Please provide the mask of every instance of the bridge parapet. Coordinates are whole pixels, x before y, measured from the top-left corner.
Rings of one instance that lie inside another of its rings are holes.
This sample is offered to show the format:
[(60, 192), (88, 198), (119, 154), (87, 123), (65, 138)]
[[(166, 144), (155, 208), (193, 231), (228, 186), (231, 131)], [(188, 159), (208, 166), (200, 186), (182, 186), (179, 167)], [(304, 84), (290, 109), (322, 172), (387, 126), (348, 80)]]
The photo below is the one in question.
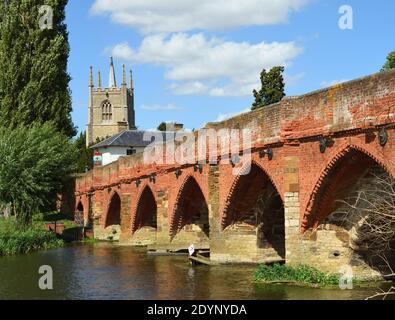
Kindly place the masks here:
[(247, 113), (239, 115), (225, 121), (216, 123), (208, 123), (207, 128), (219, 129), (224, 128), (244, 128), (249, 127), (253, 132), (254, 142), (268, 144), (311, 137), (319, 135), (328, 135), (339, 132), (361, 129), (395, 123), (395, 70), (388, 71), (336, 85), (296, 97), (286, 97), (279, 103)]

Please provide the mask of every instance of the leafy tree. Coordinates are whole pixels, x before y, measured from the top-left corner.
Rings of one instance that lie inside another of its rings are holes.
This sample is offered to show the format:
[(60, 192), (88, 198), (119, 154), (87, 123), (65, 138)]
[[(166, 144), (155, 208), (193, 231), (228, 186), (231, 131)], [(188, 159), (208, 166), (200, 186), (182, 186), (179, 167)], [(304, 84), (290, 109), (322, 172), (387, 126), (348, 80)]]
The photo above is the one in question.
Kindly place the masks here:
[(392, 52), (387, 55), (387, 60), (383, 67), (381, 71), (387, 71), (391, 69), (395, 68), (395, 51)]
[(264, 68), (261, 73), (260, 78), (262, 86), (259, 92), (255, 89), (253, 92), (255, 99), (255, 101), (252, 106), (252, 110), (254, 110), (281, 101), (285, 94), (284, 90), (285, 86), (283, 75), (284, 67), (280, 66), (272, 68), (268, 73)]
[(82, 132), (75, 141), (75, 146), (77, 150), (78, 155), (77, 164), (77, 172), (81, 173), (86, 172), (87, 169), (92, 169), (93, 165), (92, 160), (93, 156), (93, 152), (90, 148), (86, 147), (86, 132)]
[(158, 131), (163, 131), (163, 132), (167, 130), (167, 124), (166, 122), (162, 122), (157, 128)]
[[(0, 2), (0, 125), (13, 128), (23, 125), (28, 125), (34, 122), (44, 123), (50, 121), (54, 124), (56, 129), (70, 137), (74, 136), (76, 132), (71, 119), (72, 106), (69, 85), (70, 77), (67, 71), (67, 63), (69, 55), (69, 48), (67, 27), (65, 23), (65, 8), (68, 0), (9, 0)], [(47, 12), (39, 12), (43, 5), (51, 6), (53, 13), (52, 28), (42, 29), (40, 23)]]
[(19, 226), (23, 227), (28, 225), (31, 221), (32, 215), (40, 210), (47, 209), (53, 204), (56, 198), (56, 193), (61, 189), (64, 182), (75, 169), (76, 159), (76, 149), (74, 144), (64, 135), (60, 133), (49, 123), (43, 125), (34, 124), (29, 127), (19, 126), (14, 129), (0, 127), (0, 207), (6, 207), (11, 208), (11, 213), (16, 216)]

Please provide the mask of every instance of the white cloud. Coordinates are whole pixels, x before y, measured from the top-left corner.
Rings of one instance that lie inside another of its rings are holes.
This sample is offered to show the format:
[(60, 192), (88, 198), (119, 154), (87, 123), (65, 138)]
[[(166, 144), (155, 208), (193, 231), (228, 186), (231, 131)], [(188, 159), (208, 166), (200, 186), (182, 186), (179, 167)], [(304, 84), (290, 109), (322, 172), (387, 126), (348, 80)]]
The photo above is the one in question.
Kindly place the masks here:
[(323, 81), (321, 84), (321, 86), (322, 88), (329, 87), (339, 84), (349, 81), (349, 80), (344, 79), (346, 80), (339, 80), (327, 81)]
[(236, 112), (231, 113), (219, 114), (216, 120), (216, 122), (219, 122), (224, 121), (231, 118), (239, 115), (245, 113), (252, 111), (250, 110), (252, 109), (248, 108), (243, 110), (242, 111)]
[(173, 92), (174, 94), (179, 95), (199, 95), (208, 93), (209, 87), (203, 83), (199, 81), (194, 81), (196, 82), (188, 82), (180, 84), (176, 83), (172, 83), (169, 87)]
[(288, 42), (256, 43), (227, 41), (214, 37), (208, 38), (203, 34), (188, 35), (183, 32), (169, 36), (163, 35), (152, 35), (144, 38), (139, 48), (132, 48), (126, 43), (118, 44), (109, 50), (114, 57), (136, 63), (147, 63), (166, 67), (165, 78), (171, 81), (170, 87), (175, 94), (183, 95), (194, 94), (205, 94), (213, 96), (234, 96), (251, 95), (252, 90), (260, 87), (259, 75), (262, 68), (269, 69), (278, 65), (289, 66), (296, 57), (304, 50), (297, 46), (295, 42)]
[(144, 103), (141, 107), (142, 110), (149, 111), (183, 111), (183, 108), (179, 107), (178, 106), (174, 104), (160, 105), (156, 104), (152, 105), (146, 105)]
[(264, 25), (272, 25), (286, 22), (290, 13), (299, 10), (308, 4), (311, 0), (201, 0), (96, 0), (90, 10), (93, 15), (109, 15), (114, 22), (132, 27), (137, 29), (143, 33), (166, 33), (199, 30), (220, 30), (245, 26)]

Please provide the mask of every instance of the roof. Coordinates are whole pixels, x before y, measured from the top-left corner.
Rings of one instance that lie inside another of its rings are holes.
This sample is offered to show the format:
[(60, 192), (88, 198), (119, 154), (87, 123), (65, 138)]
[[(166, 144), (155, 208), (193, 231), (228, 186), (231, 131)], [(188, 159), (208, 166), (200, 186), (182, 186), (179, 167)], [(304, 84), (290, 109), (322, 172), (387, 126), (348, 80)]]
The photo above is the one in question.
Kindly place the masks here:
[[(149, 131), (125, 130), (120, 133), (113, 136), (101, 142), (94, 145), (89, 148), (94, 149), (108, 147), (112, 146), (117, 147), (145, 147), (152, 143), (150, 137), (157, 134), (157, 132), (152, 132), (152, 135), (149, 135)], [(148, 132), (148, 137), (149, 141), (144, 141), (144, 134)]]

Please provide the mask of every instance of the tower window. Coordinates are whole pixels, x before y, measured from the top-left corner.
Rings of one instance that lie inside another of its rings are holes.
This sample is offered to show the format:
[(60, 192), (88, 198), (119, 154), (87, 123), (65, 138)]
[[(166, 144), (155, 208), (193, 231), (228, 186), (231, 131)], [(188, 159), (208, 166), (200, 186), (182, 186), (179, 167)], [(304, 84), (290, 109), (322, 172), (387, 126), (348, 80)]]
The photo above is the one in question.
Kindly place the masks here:
[(102, 121), (104, 122), (108, 122), (112, 121), (112, 106), (109, 100), (107, 100), (102, 103)]

